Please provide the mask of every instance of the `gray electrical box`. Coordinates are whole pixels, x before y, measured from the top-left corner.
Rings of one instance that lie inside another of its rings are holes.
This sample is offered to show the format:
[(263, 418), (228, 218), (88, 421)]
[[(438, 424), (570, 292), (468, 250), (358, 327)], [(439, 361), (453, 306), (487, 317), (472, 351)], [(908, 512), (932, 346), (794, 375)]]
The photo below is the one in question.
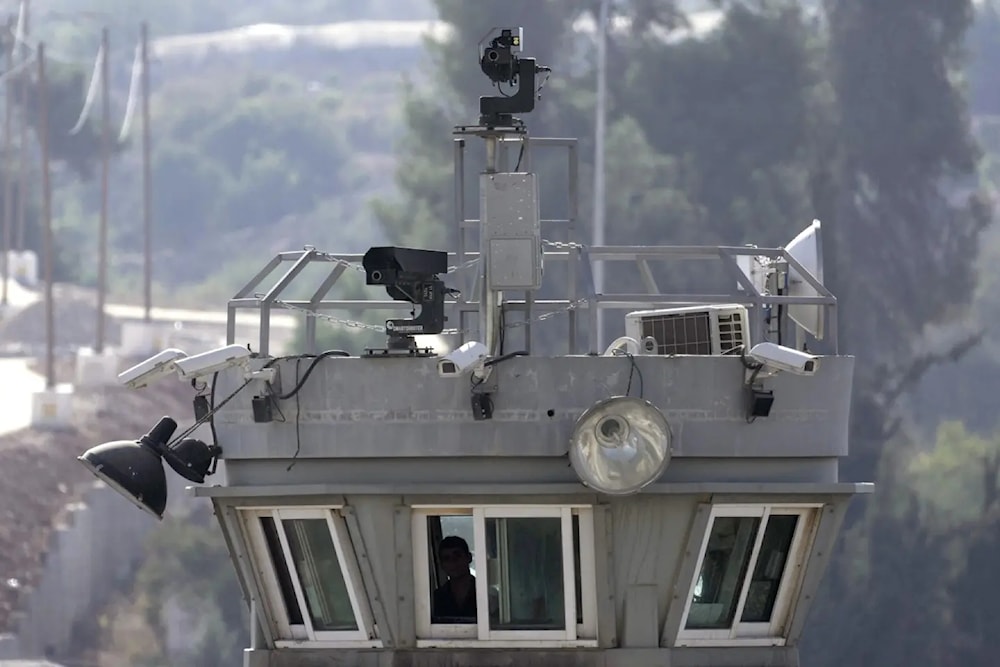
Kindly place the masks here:
[(532, 173), (495, 173), (480, 175), (480, 206), (482, 225), (480, 250), (487, 263), (487, 285), (490, 290), (535, 290), (541, 288), (543, 268), (543, 256), (536, 175)]

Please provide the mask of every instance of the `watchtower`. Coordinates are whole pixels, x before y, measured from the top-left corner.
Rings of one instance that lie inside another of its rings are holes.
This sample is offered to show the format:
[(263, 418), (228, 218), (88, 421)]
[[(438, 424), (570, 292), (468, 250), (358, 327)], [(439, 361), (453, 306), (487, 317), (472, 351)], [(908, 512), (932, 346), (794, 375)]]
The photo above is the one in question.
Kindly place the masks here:
[[(838, 460), (848, 454), (848, 425), (854, 359), (836, 350), (836, 300), (822, 284), (821, 226), (816, 222), (785, 247), (586, 247), (576, 241), (577, 148), (574, 140), (531, 138), (515, 115), (534, 102), (534, 84), (519, 102), (483, 100), (479, 125), (455, 128), (455, 253), (378, 247), (361, 256), (306, 250), (278, 254), (229, 304), (229, 349), (145, 366), (147, 375), (175, 365), (183, 377), (212, 377), (211, 390), (200, 398), (199, 418), (212, 420), (217, 440), (211, 447), (156, 431), (131, 446), (198, 481), (218, 457), (225, 461), (226, 484), (194, 487), (193, 494), (212, 501), (251, 612), (252, 641), (245, 654), (246, 667), (433, 665), (798, 666), (797, 644), (850, 499), (873, 486), (839, 481)], [(304, 311), (311, 346), (317, 320), (335, 311), (418, 307), (418, 318), (388, 320), (386, 346), (352, 354), (332, 350), (280, 358), (269, 354), (268, 320), (274, 308)], [(541, 219), (532, 157), (541, 149), (567, 152), (569, 210), (564, 220)], [(732, 278), (726, 295), (661, 292), (650, 263), (682, 261), (716, 267)], [(524, 82), (543, 69), (519, 57), (520, 32), (506, 29), (481, 50), (482, 69), (494, 80)], [(127, 475), (96, 448), (81, 458), (128, 497), (156, 515), (156, 481)], [(596, 261), (632, 262), (648, 289), (645, 294), (593, 293), (589, 267)], [(327, 295), (347, 269), (364, 272), (367, 284), (385, 287), (390, 300), (328, 300)], [(484, 140), (488, 162), (479, 174), (479, 217), (468, 218), (465, 199), (467, 141)], [(262, 327), (252, 355), (234, 339), (236, 311), (258, 308)], [(318, 262), (329, 268), (310, 300), (281, 298), (306, 267)], [(598, 309), (622, 314), (620, 336), (606, 350), (593, 349)], [(536, 298), (548, 272), (566, 277), (559, 298)], [(448, 350), (426, 346), (420, 335), (449, 333), (445, 323), (456, 324)], [(282, 265), (289, 266), (275, 283), (262, 287), (264, 277)]]

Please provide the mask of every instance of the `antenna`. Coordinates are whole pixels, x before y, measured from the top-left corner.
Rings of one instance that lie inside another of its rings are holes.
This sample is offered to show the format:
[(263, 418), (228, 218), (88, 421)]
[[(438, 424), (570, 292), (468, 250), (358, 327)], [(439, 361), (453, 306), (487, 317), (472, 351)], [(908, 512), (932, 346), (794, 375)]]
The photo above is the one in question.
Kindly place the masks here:
[[(821, 224), (820, 220), (814, 220), (810, 226), (801, 232), (785, 246), (785, 250), (793, 258), (822, 285), (824, 280), (823, 271)], [(824, 335), (824, 309), (823, 305), (791, 304), (786, 308), (789, 317), (818, 340), (822, 340)], [(821, 294), (796, 270), (789, 267), (786, 280), (785, 294), (789, 296), (804, 297), (817, 297)]]

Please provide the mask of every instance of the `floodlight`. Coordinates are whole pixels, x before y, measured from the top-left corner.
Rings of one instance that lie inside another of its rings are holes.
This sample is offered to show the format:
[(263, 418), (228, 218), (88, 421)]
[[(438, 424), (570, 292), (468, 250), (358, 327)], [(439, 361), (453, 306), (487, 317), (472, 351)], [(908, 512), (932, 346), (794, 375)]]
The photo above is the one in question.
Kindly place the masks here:
[(162, 417), (148, 433), (135, 441), (114, 441), (95, 446), (87, 451), (77, 459), (96, 476), (139, 508), (161, 519), (166, 506), (167, 496), (166, 480), (161, 459), (165, 459), (173, 470), (190, 481), (202, 483), (207, 475), (214, 473), (216, 460), (222, 449), (192, 438), (186, 438), (172, 445), (167, 444), (178, 426), (171, 417)]
[(202, 377), (233, 367), (246, 364), (246, 360), (251, 354), (250, 349), (238, 344), (232, 344), (178, 360), (175, 362), (182, 379), (190, 379)]
[(609, 495), (626, 495), (635, 493), (660, 477), (670, 461), (671, 441), (669, 426), (661, 411), (649, 402), (638, 398), (618, 396), (599, 401), (582, 414), (575, 426), (571, 437), (569, 454), (572, 466), (583, 484)]
[(122, 372), (117, 376), (120, 382), (130, 388), (135, 389), (144, 387), (160, 378), (173, 373), (176, 369), (176, 362), (188, 356), (182, 351), (176, 348), (169, 348), (157, 354)]
[[(785, 251), (822, 284), (824, 283), (823, 266), (821, 224), (820, 220), (814, 220), (810, 226), (801, 232), (785, 246)], [(824, 306), (809, 304), (788, 304), (787, 313), (790, 318), (816, 338), (822, 341), (824, 334)], [(787, 296), (813, 297), (821, 294), (796, 270), (789, 268), (785, 290)]]

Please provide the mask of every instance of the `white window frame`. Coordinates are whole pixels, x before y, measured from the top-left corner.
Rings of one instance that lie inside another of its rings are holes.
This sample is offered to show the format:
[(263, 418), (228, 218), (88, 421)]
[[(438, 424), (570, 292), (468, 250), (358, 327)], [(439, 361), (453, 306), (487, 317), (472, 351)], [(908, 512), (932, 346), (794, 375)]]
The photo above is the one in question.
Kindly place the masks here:
[[(380, 648), (383, 642), (377, 639), (377, 631), (368, 602), (345, 522), (339, 511), (343, 506), (325, 506), (321, 508), (313, 507), (240, 507), (239, 511), (257, 578), (262, 590), (265, 608), (277, 633), (274, 644), (278, 648), (321, 648), (325, 647), (360, 648)], [(314, 629), (303, 590), (281, 521), (296, 519), (325, 519), (327, 523), (346, 587), (358, 629), (351, 631), (322, 631)], [(303, 620), (302, 625), (290, 623), (275, 569), (260, 520), (264, 517), (271, 517), (275, 522), (283, 557), (291, 579), (295, 597)]]
[[(750, 504), (714, 505), (711, 511), (707, 528), (702, 538), (693, 578), (689, 585), (676, 642), (676, 646), (699, 646), (756, 645), (783, 646), (792, 605), (800, 588), (808, 551), (814, 538), (822, 504)], [(725, 629), (685, 629), (708, 543), (716, 519), (722, 517), (755, 517), (761, 519), (752, 547), (747, 570), (741, 583), (732, 625)], [(761, 623), (740, 622), (769, 517), (774, 514), (799, 516), (796, 525), (769, 622)]]
[[(512, 648), (551, 647), (597, 647), (597, 606), (593, 511), (590, 505), (463, 505), (459, 506), (441, 505), (428, 506), (414, 505), (412, 511), (415, 598), (415, 620), (418, 647), (444, 647), (451, 648), (492, 646)], [(487, 518), (561, 518), (565, 630), (491, 630), (489, 624), (489, 596), (485, 547)], [(472, 515), (474, 534), (474, 568), (476, 572), (477, 624), (431, 624), (430, 568), (427, 522), (429, 516), (453, 516)], [(576, 623), (576, 593), (573, 539), (573, 515), (578, 516), (580, 551), (580, 567), (583, 623)]]

